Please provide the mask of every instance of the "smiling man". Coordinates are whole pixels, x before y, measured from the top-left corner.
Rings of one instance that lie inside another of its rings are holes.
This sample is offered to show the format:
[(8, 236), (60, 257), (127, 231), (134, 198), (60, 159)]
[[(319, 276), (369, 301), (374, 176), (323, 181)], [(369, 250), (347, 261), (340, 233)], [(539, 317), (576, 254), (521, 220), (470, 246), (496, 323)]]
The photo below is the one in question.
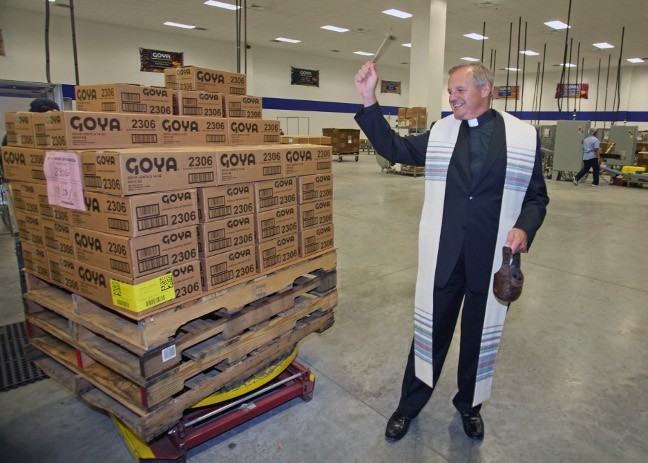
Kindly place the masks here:
[(447, 354), (462, 305), (460, 350), (458, 364), (458, 391), (452, 401), (460, 414), (465, 432), (470, 438), (483, 439), (484, 426), (480, 411), (482, 403), (489, 398), (495, 362), (508, 305), (497, 299), (492, 292), (492, 276), (502, 264), (502, 246), (509, 246), (513, 253), (526, 252), (544, 219), (549, 200), (541, 167), (541, 156), (537, 135), (533, 127), (508, 114), (489, 109), (493, 86), (493, 76), (481, 63), (456, 66), (449, 71), (448, 86), (449, 101), (453, 114), (434, 123), (427, 133), (402, 138), (392, 130), (383, 116), (375, 95), (378, 76), (374, 62), (362, 66), (354, 79), (364, 107), (356, 114), (356, 121), (379, 154), (392, 162), (425, 167), (425, 198), (419, 230), (419, 261), (414, 310), (414, 335), (405, 371), (399, 405), (387, 423), (385, 434), (388, 439), (398, 440), (405, 436), (412, 420), (418, 415), (431, 396)]

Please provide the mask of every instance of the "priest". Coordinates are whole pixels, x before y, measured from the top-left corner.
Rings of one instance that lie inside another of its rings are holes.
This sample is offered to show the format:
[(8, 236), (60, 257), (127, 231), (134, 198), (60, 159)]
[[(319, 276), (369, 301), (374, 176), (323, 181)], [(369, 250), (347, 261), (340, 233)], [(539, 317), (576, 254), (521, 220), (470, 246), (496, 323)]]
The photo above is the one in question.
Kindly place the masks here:
[(508, 305), (493, 295), (493, 274), (502, 266), (502, 248), (507, 245), (514, 254), (527, 251), (544, 219), (549, 200), (543, 175), (539, 140), (534, 128), (509, 114), (490, 109), (494, 77), (482, 63), (474, 63), (456, 66), (449, 70), (448, 93), (452, 114), (434, 123), (429, 131), (423, 134), (401, 137), (392, 130), (383, 115), (375, 94), (378, 77), (375, 63), (367, 62), (355, 75), (355, 85), (363, 104), (355, 119), (378, 153), (391, 162), (425, 167), (425, 197), (419, 231), (419, 260), (414, 309), (414, 335), (405, 370), (399, 404), (387, 424), (385, 435), (389, 440), (399, 440), (405, 436), (413, 419), (417, 416), (431, 396), (445, 360), (462, 305), (460, 349), (458, 363), (458, 390), (452, 402), (461, 415), (464, 431), (472, 439), (484, 439), (484, 425), (480, 412), (481, 404), (489, 398), (497, 353)]

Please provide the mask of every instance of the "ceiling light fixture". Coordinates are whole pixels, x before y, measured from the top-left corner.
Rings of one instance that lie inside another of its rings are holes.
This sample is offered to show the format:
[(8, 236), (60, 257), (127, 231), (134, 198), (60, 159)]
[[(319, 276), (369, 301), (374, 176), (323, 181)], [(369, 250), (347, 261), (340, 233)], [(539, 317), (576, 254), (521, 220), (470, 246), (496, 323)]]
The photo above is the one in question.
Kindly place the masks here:
[(169, 26), (181, 28), (186, 29), (194, 29), (197, 27), (194, 25), (188, 25), (186, 24), (169, 21), (167, 21), (163, 23), (164, 25)]
[(410, 43), (403, 43), (402, 46), (411, 48), (412, 46), (412, 44)]
[(544, 24), (554, 29), (558, 30), (567, 29), (565, 28), (570, 28), (572, 27), (560, 21), (554, 20), (556, 21), (552, 21), (546, 22)]
[(375, 53), (371, 53), (362, 51), (355, 51), (354, 54), (356, 54), (364, 56), (373, 56), (374, 54)]
[(562, 63), (561, 62), (560, 66), (568, 67), (569, 68), (576, 67), (576, 65), (571, 63), (566, 63), (568, 64)]
[(217, 7), (234, 11), (238, 9), (240, 9), (240, 7), (231, 4), (213, 0), (208, 0), (203, 3), (206, 5)]
[(598, 48), (603, 49), (615, 48), (614, 47), (614, 45), (612, 45), (606, 42), (603, 42), (599, 43), (594, 43), (593, 45)]
[(280, 37), (273, 39), (276, 41), (290, 43), (298, 43), (302, 42), (299, 40)]
[(639, 58), (630, 58), (626, 60), (632, 63), (643, 63), (644, 61), (643, 59)]
[(521, 70), (518, 68), (504, 68), (504, 70), (512, 71), (516, 72)]
[(469, 61), (474, 62), (479, 61), (479, 59), (471, 57), (462, 57), (461, 60)]
[(389, 15), (404, 19), (412, 17), (412, 14), (395, 9), (387, 9), (389, 10), (384, 10), (383, 13)]
[(520, 52), (520, 54), (523, 54), (529, 56), (535, 56), (539, 55), (539, 53), (531, 50), (525, 50)]
[(470, 33), (468, 34), (464, 34), (464, 38), (465, 37), (475, 40), (484, 40), (488, 39), (488, 37), (475, 33)]
[(324, 25), (326, 26), (321, 26), (322, 29), (324, 29), (332, 31), (341, 33), (349, 31), (349, 29), (339, 27), (330, 25)]

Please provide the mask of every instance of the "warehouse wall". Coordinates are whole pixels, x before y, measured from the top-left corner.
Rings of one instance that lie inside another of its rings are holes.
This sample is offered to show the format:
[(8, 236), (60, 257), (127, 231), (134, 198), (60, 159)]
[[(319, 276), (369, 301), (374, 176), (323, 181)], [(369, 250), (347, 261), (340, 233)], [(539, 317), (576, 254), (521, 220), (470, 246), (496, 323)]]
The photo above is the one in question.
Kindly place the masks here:
[[(83, 21), (77, 21), (79, 76), (82, 84), (125, 82), (149, 85), (163, 85), (163, 74), (139, 71), (139, 47), (185, 52), (185, 63), (232, 71), (236, 69), (235, 44), (215, 41)], [(287, 44), (286, 51), (253, 47), (248, 54), (249, 94), (272, 98), (354, 103), (353, 112), (360, 106), (353, 84), (353, 77), (360, 63), (352, 61), (310, 56)], [(44, 15), (4, 7), (0, 12), (0, 27), (3, 31), (7, 56), (0, 58), (0, 79), (42, 82), (46, 81), (44, 37)], [(50, 25), (51, 81), (72, 85), (75, 81), (69, 18), (52, 16)], [(266, 118), (300, 117), (300, 133), (305, 134), (310, 124), (310, 134), (321, 134), (322, 127), (356, 127), (349, 106), (342, 105), (334, 110), (345, 112), (299, 111), (269, 109), (263, 112)], [(408, 96), (407, 90), (408, 74), (406, 70), (384, 68), (382, 72), (385, 79), (402, 81), (402, 95), (387, 95), (383, 100), (386, 105), (407, 106)], [(290, 66), (320, 70), (320, 88), (290, 85)]]
[[(300, 133), (320, 134), (323, 127), (354, 127), (353, 116), (359, 101), (353, 86), (353, 76), (361, 62), (308, 55), (287, 44), (286, 51), (255, 46), (249, 53), (250, 94), (281, 100), (283, 109), (265, 109), (265, 116), (291, 122), (286, 131), (294, 131), (298, 121)], [(113, 82), (130, 82), (148, 85), (163, 85), (162, 74), (140, 72), (138, 48), (142, 47), (185, 52), (185, 63), (234, 71), (236, 64), (234, 44), (84, 21), (77, 21), (77, 33), (81, 83), (87, 84)], [(0, 79), (44, 82), (46, 78), (44, 44), (44, 15), (8, 8), (0, 8), (0, 27), (3, 31), (7, 56), (0, 58)], [(69, 19), (64, 17), (53, 16), (51, 20), (51, 77), (53, 82), (74, 84), (74, 73)], [(646, 121), (648, 112), (648, 66), (623, 66), (620, 110), (638, 112)], [(379, 95), (383, 106), (409, 106), (408, 70), (380, 66), (381, 78), (402, 82), (402, 95)], [(321, 83), (319, 88), (290, 85), (290, 66), (320, 70)], [(559, 70), (545, 73), (541, 111), (554, 112), (558, 110), (554, 93), (560, 77)], [(590, 98), (577, 103), (582, 112), (595, 111), (597, 70), (585, 71), (583, 82), (590, 84)], [(531, 110), (535, 80), (534, 73), (528, 72), (525, 84), (523, 116), (530, 119), (535, 117), (525, 113)], [(614, 63), (610, 72), (607, 109), (611, 112), (616, 78), (616, 68)], [(607, 69), (602, 69), (598, 110), (602, 112)], [(506, 85), (506, 76), (500, 71), (496, 76), (495, 85)], [(318, 102), (340, 103), (323, 112)], [(527, 69), (535, 70), (537, 61), (527, 58)], [(648, 129), (648, 122), (631, 122), (642, 130)], [(568, 109), (564, 99), (563, 112), (570, 114), (573, 109), (573, 99)], [(504, 100), (497, 100), (494, 105), (496, 109), (504, 109)], [(513, 112), (515, 103), (509, 99), (508, 110)], [(607, 63), (607, 55), (601, 55), (604, 68)], [(512, 72), (509, 84), (514, 85), (515, 76)], [(446, 100), (446, 88), (440, 90)], [(449, 106), (445, 105), (444, 110), (449, 112)], [(570, 82), (575, 82), (574, 72)], [(300, 106), (295, 110), (285, 109)]]

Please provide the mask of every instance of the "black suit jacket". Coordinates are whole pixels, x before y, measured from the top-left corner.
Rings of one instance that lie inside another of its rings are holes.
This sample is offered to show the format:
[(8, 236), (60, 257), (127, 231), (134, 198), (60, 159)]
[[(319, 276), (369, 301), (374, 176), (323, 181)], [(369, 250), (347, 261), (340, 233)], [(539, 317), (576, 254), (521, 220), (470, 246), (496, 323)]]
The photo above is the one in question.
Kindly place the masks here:
[[(486, 293), (489, 289), (492, 266), (496, 243), (506, 170), (506, 138), (504, 120), (500, 114), (496, 113), (493, 130), (486, 160), (479, 177), (471, 180), (467, 136), (468, 127), (464, 121), (461, 125), (457, 141), (448, 169), (442, 226), (435, 278), (435, 286), (444, 287), (450, 277), (463, 250), (468, 287), (475, 293)], [(424, 166), (429, 132), (409, 137), (401, 137), (392, 130), (383, 116), (379, 104), (361, 109), (355, 119), (378, 153), (392, 162)], [(544, 219), (549, 200), (542, 171), (541, 152), (536, 141), (536, 158), (531, 179), (524, 199), (522, 209), (514, 226), (527, 232), (529, 247)]]

